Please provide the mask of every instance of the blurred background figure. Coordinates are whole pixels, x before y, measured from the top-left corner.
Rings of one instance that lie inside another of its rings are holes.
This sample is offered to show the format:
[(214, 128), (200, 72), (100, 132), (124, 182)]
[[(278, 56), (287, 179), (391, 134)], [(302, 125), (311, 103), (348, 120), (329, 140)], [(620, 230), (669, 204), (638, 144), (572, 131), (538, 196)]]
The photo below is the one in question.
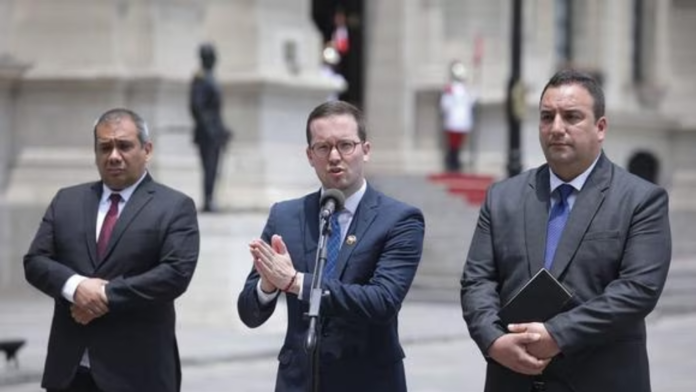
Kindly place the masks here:
[(342, 8), (338, 8), (334, 15), (334, 30), (332, 36), (332, 45), (336, 50), (340, 56), (345, 56), (348, 54), (350, 47), (350, 38), (346, 22), (346, 15)]
[[(345, 12), (340, 8), (335, 11), (333, 20), (334, 24), (333, 31), (331, 35), (330, 41), (325, 42), (322, 53), (322, 75), (336, 81), (341, 85), (345, 86), (347, 82), (343, 75), (344, 71), (345, 63), (342, 59), (349, 54), (350, 42), (349, 33), (347, 28)], [(330, 101), (339, 100), (339, 92), (334, 92), (326, 99)]]
[(216, 61), (216, 54), (214, 46), (208, 42), (199, 46), (199, 52), (201, 67), (193, 79), (190, 91), (190, 108), (194, 123), (194, 142), (198, 148), (203, 170), (203, 177), (204, 199), (203, 211), (213, 213), (216, 209), (214, 201), (214, 193), (221, 153), (228, 143), (232, 135), (231, 131), (224, 125), (221, 114), (222, 102), (222, 97), (219, 86), (216, 81), (213, 72)]
[(460, 62), (455, 60), (451, 62), (449, 71), (450, 75), (450, 80), (445, 86), (440, 99), (440, 108), (443, 120), (443, 130), (445, 133), (445, 169), (449, 172), (458, 172), (462, 170), (462, 166), (460, 158), (460, 151), (462, 146), (466, 144), (467, 138), (473, 127), (474, 117), (474, 108), (476, 99), (466, 83), (468, 69)]
[(345, 83), (345, 87), (340, 93), (330, 96), (330, 100), (338, 99), (349, 102), (355, 106), (362, 107), (364, 98), (363, 85), (365, 60), (363, 56), (364, 47), (362, 18), (364, 9), (362, 0), (313, 0), (311, 4), (311, 11), (314, 24), (321, 36), (323, 46), (322, 57), (322, 73), (330, 78)]

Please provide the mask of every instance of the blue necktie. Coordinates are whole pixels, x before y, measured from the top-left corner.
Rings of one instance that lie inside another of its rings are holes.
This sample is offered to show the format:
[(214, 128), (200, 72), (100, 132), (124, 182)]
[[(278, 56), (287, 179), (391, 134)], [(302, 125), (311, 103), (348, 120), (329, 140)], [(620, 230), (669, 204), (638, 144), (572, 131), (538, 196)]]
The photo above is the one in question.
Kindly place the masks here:
[(325, 280), (331, 277), (336, 266), (341, 244), (341, 230), (338, 218), (339, 213), (333, 213), (330, 219), (331, 234), (327, 241), (327, 258), (322, 280)]
[(573, 190), (572, 186), (568, 184), (562, 184), (557, 189), (559, 197), (559, 201), (555, 204), (550, 213), (547, 229), (547, 233), (544, 268), (550, 270), (558, 244), (560, 240), (563, 230), (568, 218), (570, 210), (567, 199)]

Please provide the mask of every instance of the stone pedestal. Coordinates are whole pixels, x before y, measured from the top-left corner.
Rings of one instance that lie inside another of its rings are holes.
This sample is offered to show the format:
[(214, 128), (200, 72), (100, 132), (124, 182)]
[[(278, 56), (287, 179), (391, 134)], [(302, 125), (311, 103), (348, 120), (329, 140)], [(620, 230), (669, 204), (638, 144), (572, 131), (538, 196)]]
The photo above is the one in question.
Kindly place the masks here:
[[(216, 202), (222, 210), (267, 210), (273, 202), (300, 196), (319, 187), (319, 183), (312, 169), (307, 162), (305, 151), (307, 145), (305, 133), (306, 117), (313, 108), (325, 100), (335, 87), (320, 80), (314, 82), (306, 80), (301, 82), (292, 79), (242, 78), (222, 82), (225, 101), (225, 118), (231, 119), (228, 123), (235, 135), (222, 159), (216, 190)], [(192, 196), (197, 203), (202, 202), (202, 169), (196, 148), (192, 141), (191, 125), (160, 127), (161, 133), (157, 136), (153, 166), (159, 180)]]
[[(309, 165), (306, 156), (306, 118), (311, 110), (325, 100), (336, 88), (324, 82), (297, 81), (283, 78), (271, 79), (262, 80), (249, 80), (227, 85), (230, 90), (227, 96), (231, 97), (231, 108), (243, 108), (252, 115), (247, 118), (248, 123), (256, 123), (255, 142), (246, 145), (240, 140), (241, 154), (235, 158), (233, 149), (223, 171), (223, 179), (227, 184), (221, 195), (221, 200), (225, 200), (232, 207), (269, 208), (272, 202), (300, 196), (319, 187), (314, 171)], [(245, 103), (251, 101), (255, 104), (246, 107)]]

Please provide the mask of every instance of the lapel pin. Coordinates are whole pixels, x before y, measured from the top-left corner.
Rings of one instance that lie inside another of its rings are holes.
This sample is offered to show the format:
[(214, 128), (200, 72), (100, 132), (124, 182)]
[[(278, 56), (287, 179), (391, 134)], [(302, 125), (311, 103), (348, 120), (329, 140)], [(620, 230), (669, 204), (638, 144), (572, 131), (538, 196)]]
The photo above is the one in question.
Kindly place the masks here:
[(346, 239), (346, 243), (347, 245), (351, 245), (355, 244), (356, 240), (356, 239), (355, 235), (349, 235)]

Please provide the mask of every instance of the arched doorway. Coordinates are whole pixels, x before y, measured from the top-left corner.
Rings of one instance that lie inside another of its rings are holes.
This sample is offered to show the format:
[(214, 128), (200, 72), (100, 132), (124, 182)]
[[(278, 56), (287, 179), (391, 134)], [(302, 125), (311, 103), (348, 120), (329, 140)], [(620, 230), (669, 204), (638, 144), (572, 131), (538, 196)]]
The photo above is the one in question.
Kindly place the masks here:
[(653, 183), (657, 183), (659, 171), (659, 161), (655, 155), (646, 151), (638, 151), (631, 156), (628, 163), (628, 171), (644, 179)]

